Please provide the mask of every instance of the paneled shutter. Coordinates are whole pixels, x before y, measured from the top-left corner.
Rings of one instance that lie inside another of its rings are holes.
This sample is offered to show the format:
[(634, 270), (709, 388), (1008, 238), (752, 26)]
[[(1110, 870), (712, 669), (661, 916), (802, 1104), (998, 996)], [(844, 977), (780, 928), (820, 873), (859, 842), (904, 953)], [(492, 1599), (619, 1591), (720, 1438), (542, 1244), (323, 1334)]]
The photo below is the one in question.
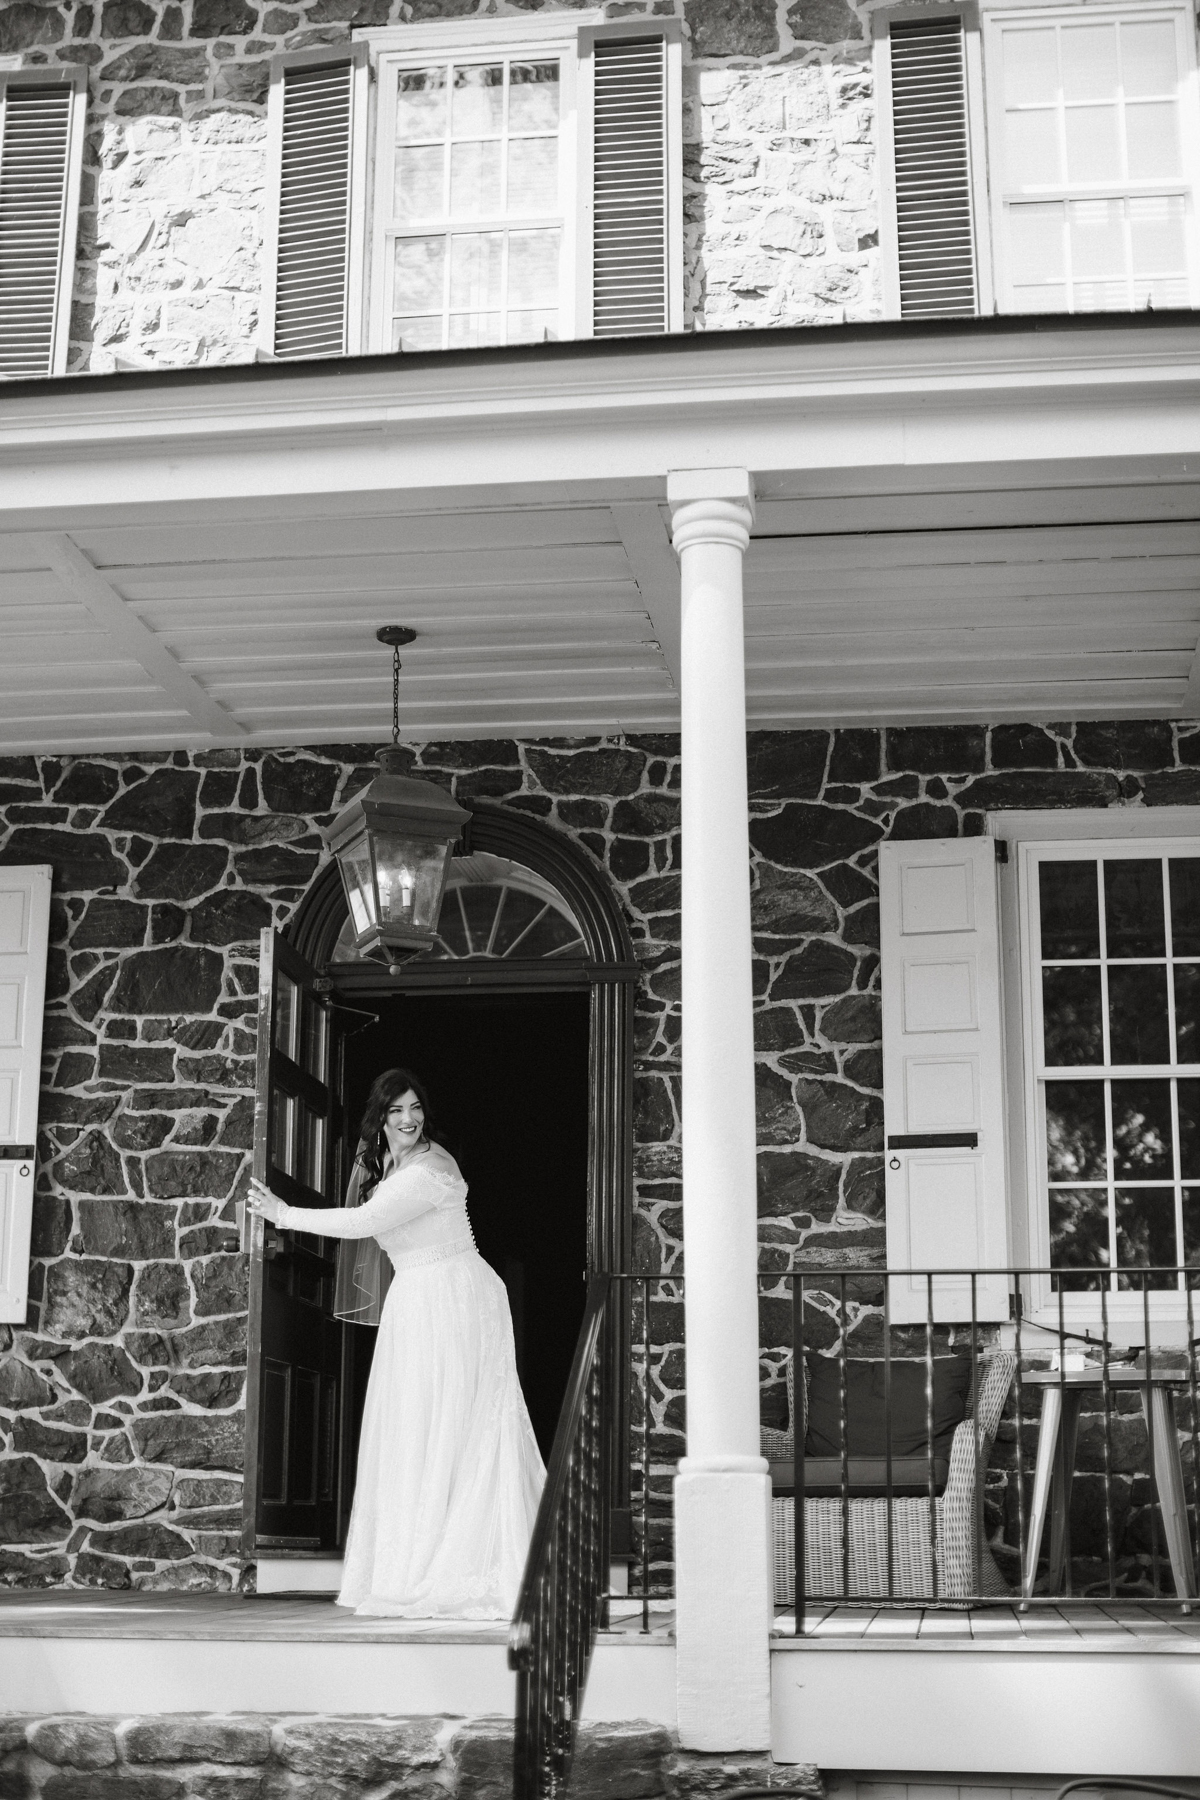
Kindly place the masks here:
[[(880, 848), (881, 963), (883, 1018), (887, 1254), (889, 1267), (900, 1269), (1000, 1270), (1008, 1258), (1004, 1081), (997, 881), (994, 840), (984, 838), (888, 843)], [(938, 1277), (934, 1284), (934, 1317), (945, 1321), (971, 1318), (971, 1282), (967, 1274)], [(892, 1315), (897, 1320), (925, 1320), (928, 1294), (926, 1281), (903, 1279), (890, 1282)], [(977, 1317), (982, 1320), (1008, 1319), (1008, 1281), (1001, 1273), (977, 1280)]]
[(670, 329), (668, 44), (662, 34), (625, 38), (596, 38), (593, 50), (593, 178), (592, 299), (593, 334), (598, 337), (661, 333)]
[(340, 355), (357, 348), (352, 323), (352, 297), (359, 283), (354, 258), (365, 200), (356, 177), (355, 104), (361, 58), (356, 47), (320, 57), (281, 58), (273, 73), (271, 100), (273, 144), (277, 161), (278, 203), (268, 276), (268, 303), (271, 313), (270, 350), (278, 358)]
[(961, 18), (948, 17), (890, 23), (890, 80), (898, 268), (901, 317), (973, 315), (979, 310), (972, 204), (964, 32)]
[(14, 72), (0, 77), (0, 376), (35, 377), (61, 372), (65, 367), (75, 243), (83, 117), (86, 104), (86, 76), (82, 70), (67, 66), (60, 70)]
[(44, 997), (52, 869), (49, 864), (0, 868), (0, 1322), (23, 1323), (26, 1317)]

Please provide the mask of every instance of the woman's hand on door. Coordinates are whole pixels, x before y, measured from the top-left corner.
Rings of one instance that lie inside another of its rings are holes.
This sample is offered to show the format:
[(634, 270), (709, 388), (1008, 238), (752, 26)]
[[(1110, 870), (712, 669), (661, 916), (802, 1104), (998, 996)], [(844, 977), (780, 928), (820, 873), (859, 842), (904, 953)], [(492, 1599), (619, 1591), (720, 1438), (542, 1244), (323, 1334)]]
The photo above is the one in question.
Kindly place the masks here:
[(256, 1178), (252, 1177), (246, 1203), (247, 1209), (250, 1213), (278, 1225), (287, 1209), (286, 1204), (277, 1198), (266, 1185)]

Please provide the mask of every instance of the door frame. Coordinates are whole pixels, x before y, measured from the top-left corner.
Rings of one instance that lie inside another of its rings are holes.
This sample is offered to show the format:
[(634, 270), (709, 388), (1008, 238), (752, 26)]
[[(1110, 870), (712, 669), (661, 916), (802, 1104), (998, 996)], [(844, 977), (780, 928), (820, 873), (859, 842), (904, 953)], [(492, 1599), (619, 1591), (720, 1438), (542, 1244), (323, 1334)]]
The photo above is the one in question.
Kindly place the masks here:
[[(333, 952), (348, 910), (338, 864), (331, 858), (319, 869), (283, 933), (286, 942), (320, 973), (320, 989), (352, 1004), (407, 993), (588, 991), (589, 997), (589, 1115), (587, 1189), (588, 1273), (626, 1271), (630, 1267), (633, 1208), (633, 1030), (635, 989), (641, 974), (624, 914), (606, 875), (579, 845), (549, 824), (495, 804), (477, 803), (456, 847), (456, 854), (488, 853), (518, 861), (550, 882), (569, 904), (579, 923), (586, 950), (581, 956), (544, 962), (451, 961), (403, 967), (393, 976), (381, 965), (332, 963)], [(243, 1543), (243, 1561), (255, 1561), (261, 1424), (263, 1259), (257, 1233), (250, 1249)], [(615, 1334), (606, 1408), (614, 1483), (613, 1506), (628, 1508), (628, 1308), (622, 1308), (622, 1329)], [(265, 1131), (270, 1019), (260, 1006), (256, 1116)]]

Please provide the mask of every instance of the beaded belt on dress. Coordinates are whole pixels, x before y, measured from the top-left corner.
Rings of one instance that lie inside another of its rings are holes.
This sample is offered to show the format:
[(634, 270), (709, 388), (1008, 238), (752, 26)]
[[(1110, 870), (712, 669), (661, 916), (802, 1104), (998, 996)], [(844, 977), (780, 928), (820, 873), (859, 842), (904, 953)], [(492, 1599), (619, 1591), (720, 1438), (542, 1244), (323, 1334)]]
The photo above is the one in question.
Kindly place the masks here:
[(473, 1236), (468, 1234), (449, 1241), (401, 1253), (392, 1257), (393, 1268), (397, 1270), (437, 1262), (475, 1249)]

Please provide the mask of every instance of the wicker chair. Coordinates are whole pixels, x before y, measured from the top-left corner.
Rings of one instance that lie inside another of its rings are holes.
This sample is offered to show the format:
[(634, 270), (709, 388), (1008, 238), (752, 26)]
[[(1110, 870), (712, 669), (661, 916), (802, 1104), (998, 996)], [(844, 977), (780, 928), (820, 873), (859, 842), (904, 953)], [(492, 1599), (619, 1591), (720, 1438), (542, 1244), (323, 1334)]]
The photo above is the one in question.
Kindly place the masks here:
[[(1010, 1591), (980, 1534), (977, 1559), (975, 1522), (982, 1497), (977, 1490), (977, 1468), (984, 1468), (1015, 1371), (1016, 1358), (1001, 1351), (979, 1360), (973, 1373), (967, 1416), (954, 1432), (945, 1491), (935, 1499), (938, 1598), (951, 1601), (975, 1594), (1004, 1595)], [(934, 1594), (928, 1497), (892, 1497), (893, 1596), (931, 1598)], [(857, 1497), (849, 1499), (849, 1596), (881, 1598), (888, 1596), (887, 1498)], [(805, 1571), (807, 1592), (830, 1597), (843, 1594), (842, 1502), (839, 1498), (807, 1497), (805, 1503)], [(775, 1605), (795, 1604), (794, 1497), (772, 1499)], [(793, 1362), (787, 1364), (789, 1429), (762, 1427), (760, 1452), (772, 1462), (795, 1460)]]

